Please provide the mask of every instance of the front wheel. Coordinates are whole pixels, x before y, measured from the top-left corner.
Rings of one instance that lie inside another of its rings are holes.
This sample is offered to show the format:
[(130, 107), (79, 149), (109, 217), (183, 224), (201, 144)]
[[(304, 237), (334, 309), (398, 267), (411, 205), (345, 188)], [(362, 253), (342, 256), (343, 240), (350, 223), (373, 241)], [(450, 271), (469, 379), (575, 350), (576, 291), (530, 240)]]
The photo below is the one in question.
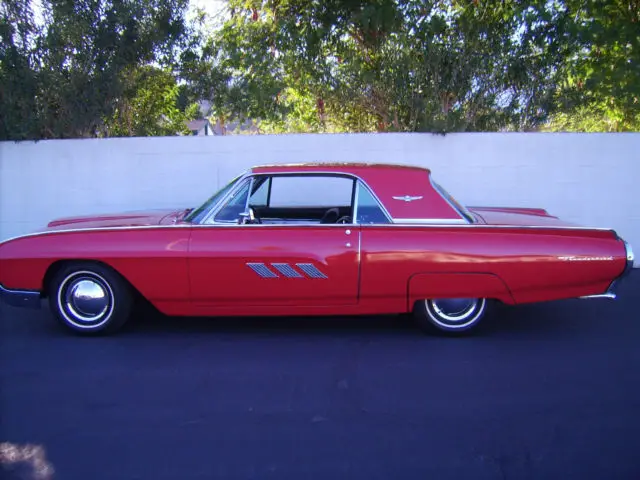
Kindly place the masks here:
[(434, 330), (450, 334), (460, 334), (468, 331), (476, 327), (485, 314), (487, 309), (487, 300), (483, 298), (443, 298), (441, 299), (428, 299), (417, 302), (414, 312), (418, 324), (425, 330)]
[(129, 286), (116, 272), (105, 266), (97, 264), (78, 264), (66, 264), (53, 276), (49, 289), (49, 302), (51, 310), (58, 321), (66, 327), (76, 332), (87, 335), (113, 332), (122, 326), (130, 316), (133, 303), (133, 298)]

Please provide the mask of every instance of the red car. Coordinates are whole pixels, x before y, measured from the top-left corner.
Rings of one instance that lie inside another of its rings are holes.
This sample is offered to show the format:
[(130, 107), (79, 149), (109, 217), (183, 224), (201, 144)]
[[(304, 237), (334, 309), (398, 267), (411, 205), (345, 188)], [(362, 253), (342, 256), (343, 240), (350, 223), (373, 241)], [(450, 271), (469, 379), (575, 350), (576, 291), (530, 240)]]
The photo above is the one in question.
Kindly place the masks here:
[(182, 316), (333, 315), (414, 313), (421, 326), (450, 333), (466, 332), (478, 324), (492, 301), (515, 304), (581, 297), (615, 297), (615, 285), (633, 266), (633, 250), (613, 230), (581, 227), (563, 221), (538, 208), (463, 207), (432, 179), (429, 169), (395, 165), (351, 164), (301, 164), (256, 167), (240, 175), (196, 209), (65, 218), (50, 222), (46, 229), (0, 243), (0, 294), (9, 304), (38, 307), (46, 297), (57, 320), (75, 332), (93, 334), (114, 331), (128, 320), (136, 298), (144, 298), (166, 315)]

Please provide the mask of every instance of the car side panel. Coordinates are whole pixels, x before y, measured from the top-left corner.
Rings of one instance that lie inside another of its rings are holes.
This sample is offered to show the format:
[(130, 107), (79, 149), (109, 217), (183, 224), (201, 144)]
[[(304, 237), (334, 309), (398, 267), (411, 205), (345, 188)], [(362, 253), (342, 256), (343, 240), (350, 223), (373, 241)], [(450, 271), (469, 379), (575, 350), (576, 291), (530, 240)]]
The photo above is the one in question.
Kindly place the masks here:
[(193, 303), (202, 309), (203, 314), (216, 314), (228, 307), (241, 311), (254, 312), (250, 307), (298, 307), (306, 305), (324, 306), (356, 304), (358, 299), (358, 243), (359, 229), (352, 226), (322, 225), (298, 226), (268, 225), (217, 226), (194, 228), (189, 247), (189, 270)]
[[(611, 281), (624, 270), (625, 252), (623, 243), (615, 238), (611, 232), (590, 230), (494, 228), (489, 227), (363, 226), (361, 240), (361, 279), (360, 298), (362, 302), (384, 301), (405, 309), (409, 279), (416, 274), (457, 273), (481, 273), (495, 275), (505, 283), (515, 303), (542, 301), (604, 293)], [(464, 277), (459, 289), (460, 296), (467, 295), (470, 289), (465, 282), (471, 277)], [(448, 291), (450, 295), (457, 295), (452, 282)], [(434, 295), (440, 291), (434, 288)]]
[(428, 273), (416, 274), (409, 279), (409, 286), (407, 310), (411, 309), (416, 301), (432, 298), (486, 298), (497, 299), (508, 304), (513, 304), (514, 300), (506, 285), (497, 275), (485, 273), (447, 273)]
[(151, 301), (167, 301), (188, 302), (189, 292), (187, 272), (187, 249), (191, 229), (182, 227), (73, 231), (21, 237), (0, 245), (0, 281), (6, 288), (32, 290), (42, 290), (44, 277), (47, 270), (53, 263), (62, 260), (93, 260), (103, 262), (116, 270), (128, 280), (144, 297)]

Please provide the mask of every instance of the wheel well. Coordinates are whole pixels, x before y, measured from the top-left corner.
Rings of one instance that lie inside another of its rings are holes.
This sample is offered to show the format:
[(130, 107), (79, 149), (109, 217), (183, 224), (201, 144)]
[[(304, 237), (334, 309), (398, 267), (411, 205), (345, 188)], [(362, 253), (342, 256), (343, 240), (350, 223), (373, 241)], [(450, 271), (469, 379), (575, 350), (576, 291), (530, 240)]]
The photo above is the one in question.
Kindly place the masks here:
[(77, 259), (67, 259), (55, 261), (51, 264), (46, 271), (43, 280), (41, 292), (42, 292), (41, 296), (45, 298), (48, 297), (51, 282), (56, 273), (65, 266), (70, 264), (83, 265), (99, 265), (109, 269), (119, 275), (122, 279), (130, 288), (133, 293), (138, 296), (141, 296), (137, 289), (121, 274), (111, 266), (103, 262), (95, 260)]

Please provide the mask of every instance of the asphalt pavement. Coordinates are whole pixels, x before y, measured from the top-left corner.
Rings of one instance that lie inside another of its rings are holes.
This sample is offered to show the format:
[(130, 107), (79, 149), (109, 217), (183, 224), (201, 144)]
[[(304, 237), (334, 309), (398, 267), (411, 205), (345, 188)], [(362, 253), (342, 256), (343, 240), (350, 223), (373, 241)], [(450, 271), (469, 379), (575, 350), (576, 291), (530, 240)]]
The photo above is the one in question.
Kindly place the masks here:
[(0, 306), (0, 439), (4, 478), (17, 478), (16, 463), (8, 464), (18, 450), (32, 446), (31, 457), (55, 470), (55, 479), (179, 479), (368, 479), (640, 479), (640, 314), (636, 303), (640, 298), (640, 271), (636, 270), (620, 288), (618, 300), (572, 300), (514, 307), (500, 306), (473, 337), (451, 338), (424, 335), (403, 317), (331, 318), (201, 319), (170, 318), (149, 314), (139, 316), (118, 335), (89, 339), (68, 334), (54, 324), (47, 309), (32, 311)]

